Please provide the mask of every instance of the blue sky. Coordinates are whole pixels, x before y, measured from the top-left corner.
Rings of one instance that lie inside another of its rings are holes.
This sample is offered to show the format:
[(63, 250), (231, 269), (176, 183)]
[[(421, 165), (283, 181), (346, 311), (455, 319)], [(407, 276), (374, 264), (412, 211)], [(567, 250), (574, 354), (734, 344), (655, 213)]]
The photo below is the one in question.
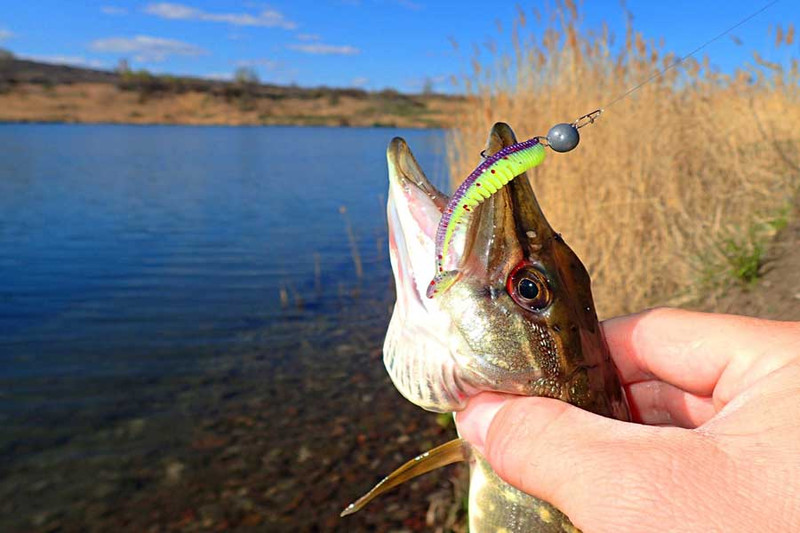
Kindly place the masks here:
[[(184, 2), (108, 1), (66, 2), (62, 0), (34, 0), (15, 2), (7, 0), (0, 14), (0, 45), (23, 57), (109, 68), (124, 56), (132, 66), (158, 72), (213, 77), (228, 77), (239, 66), (254, 67), (262, 81), (310, 86), (359, 86), (374, 90), (392, 87), (405, 91), (419, 90), (426, 79), (433, 81), (435, 90), (451, 91), (450, 77), (468, 72), (473, 48), (494, 37), (501, 44), (508, 41), (507, 28), (518, 12), (514, 2), (403, 0), (340, 0), (251, 2), (243, 1), (188, 0)], [(635, 26), (649, 38), (663, 38), (667, 48), (683, 55), (768, 2), (757, 0), (674, 0), (670, 1), (630, 0), (626, 3), (635, 16)], [(732, 34), (744, 43), (740, 46), (727, 37), (703, 50), (715, 64), (726, 71), (750, 61), (753, 49), (770, 60), (785, 61), (774, 48), (767, 28), (800, 20), (800, 1), (783, 0)], [(604, 20), (618, 37), (623, 35), (625, 18), (617, 0), (585, 0), (582, 11), (586, 27), (599, 27)], [(537, 3), (520, 1), (519, 5), (529, 14)], [(497, 36), (496, 19), (505, 25), (506, 34)], [(456, 52), (451, 41), (460, 44)]]

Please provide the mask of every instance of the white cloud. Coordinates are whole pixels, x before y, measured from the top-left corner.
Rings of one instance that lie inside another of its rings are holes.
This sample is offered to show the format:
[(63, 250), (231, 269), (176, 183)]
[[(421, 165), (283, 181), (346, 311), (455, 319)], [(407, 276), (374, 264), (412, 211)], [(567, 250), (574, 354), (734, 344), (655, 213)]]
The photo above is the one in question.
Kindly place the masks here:
[(89, 45), (93, 51), (105, 53), (131, 54), (136, 61), (143, 62), (160, 62), (173, 55), (186, 56), (198, 56), (208, 53), (204, 49), (192, 44), (180, 41), (149, 36), (141, 35), (131, 38), (117, 37), (95, 40)]
[(14, 35), (11, 31), (0, 28), (0, 42), (2, 42), (6, 40), (10, 39), (15, 36)]
[(362, 87), (366, 86), (369, 82), (369, 79), (366, 77), (357, 77), (351, 80), (351, 85), (355, 87)]
[(154, 3), (148, 5), (144, 8), (145, 13), (167, 19), (176, 20), (193, 20), (224, 23), (239, 26), (250, 26), (277, 27), (287, 29), (296, 29), (296, 23), (285, 18), (283, 14), (273, 9), (264, 9), (255, 14), (245, 13), (212, 13), (183, 4), (171, 3)]
[(319, 41), (321, 38), (321, 36), (317, 34), (299, 34), (295, 37), (301, 41)]
[(127, 15), (129, 11), (125, 8), (116, 6), (109, 5), (105, 5), (100, 8), (101, 12), (107, 15)]
[(80, 56), (75, 56), (53, 55), (48, 56), (44, 55), (24, 55), (20, 58), (27, 60), (50, 64), (74, 66), (81, 67), (101, 68), (105, 66), (102, 61), (94, 59), (90, 59)]
[(358, 48), (348, 45), (331, 45), (319, 43), (313, 44), (288, 44), (286, 48), (308, 54), (323, 55), (356, 55), (361, 52)]
[(280, 62), (275, 60), (264, 58), (259, 58), (255, 59), (240, 60), (235, 62), (236, 67), (261, 67), (267, 70), (276, 70), (282, 66)]

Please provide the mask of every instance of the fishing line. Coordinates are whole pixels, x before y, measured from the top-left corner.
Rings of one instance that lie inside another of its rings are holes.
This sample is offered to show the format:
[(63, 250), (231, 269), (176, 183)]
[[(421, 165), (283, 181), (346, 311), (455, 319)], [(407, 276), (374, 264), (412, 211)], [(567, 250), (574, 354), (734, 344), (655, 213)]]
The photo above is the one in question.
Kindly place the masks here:
[(621, 100), (633, 93), (645, 85), (663, 75), (671, 69), (677, 66), (697, 53), (728, 34), (735, 29), (748, 22), (780, 1), (774, 0), (741, 20), (735, 24), (699, 46), (689, 53), (675, 61), (646, 80), (628, 90), (604, 106), (600, 108), (601, 112)]
[(573, 150), (580, 142), (579, 129), (594, 123), (607, 108), (624, 99), (713, 43), (774, 5), (779, 0), (773, 0), (656, 73), (618, 96), (603, 107), (581, 116), (571, 123), (561, 123), (551, 127), (546, 136), (539, 136), (505, 147), (489, 157), (482, 151), (483, 161), (467, 178), (448, 201), (437, 228), (435, 245), (436, 249), (435, 276), (426, 289), (427, 298), (433, 298), (449, 289), (459, 278), (459, 269), (445, 270), (448, 252), (458, 226), (466, 224), (475, 208), (500, 190), (513, 179), (541, 163), (545, 157), (545, 147), (561, 153)]
[(545, 137), (537, 137), (541, 142), (558, 152), (566, 152), (575, 148), (578, 144), (580, 139), (578, 129), (593, 123), (608, 108), (631, 95), (646, 85), (662, 76), (667, 72), (693, 56), (705, 48), (751, 20), (776, 4), (780, 0), (773, 0), (715, 36), (661, 70), (652, 75), (647, 79), (632, 87), (601, 107), (578, 118), (570, 124), (564, 123), (553, 126)]

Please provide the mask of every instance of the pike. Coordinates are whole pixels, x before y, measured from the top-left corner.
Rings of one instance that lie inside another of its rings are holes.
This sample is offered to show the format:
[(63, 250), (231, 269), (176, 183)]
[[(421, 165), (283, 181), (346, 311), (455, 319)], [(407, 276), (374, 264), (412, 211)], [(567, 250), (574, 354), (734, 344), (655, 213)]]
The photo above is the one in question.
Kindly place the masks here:
[[(509, 181), (472, 210), (469, 221), (453, 234), (447, 257), (437, 258), (437, 229), (450, 200), (429, 182), (404, 140), (395, 137), (388, 147), (389, 180), (388, 219), (390, 235), (390, 255), (398, 295), (384, 345), (384, 363), (395, 386), (408, 400), (427, 410), (443, 413), (462, 410), (471, 396), (484, 391), (556, 398), (603, 416), (630, 421), (630, 410), (595, 312), (588, 273), (579, 259), (547, 222), (525, 174)], [(568, 517), (549, 503), (522, 492), (501, 480), (482, 456), (465, 441), (457, 438), (406, 463), (342, 512), (343, 516), (357, 511), (376, 496), (409, 479), (451, 463), (467, 460), (470, 464), (469, 523), (471, 532), (577, 532)], [(484, 154), (488, 157), (517, 143), (508, 125), (499, 122), (491, 130)], [(427, 296), (429, 282), (443, 265), (459, 274), (450, 278), (434, 299)]]

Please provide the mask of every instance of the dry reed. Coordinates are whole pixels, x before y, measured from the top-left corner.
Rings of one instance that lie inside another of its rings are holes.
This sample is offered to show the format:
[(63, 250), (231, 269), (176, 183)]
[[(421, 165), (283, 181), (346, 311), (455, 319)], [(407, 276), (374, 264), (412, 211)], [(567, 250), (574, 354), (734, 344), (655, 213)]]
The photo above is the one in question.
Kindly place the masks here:
[(342, 216), (344, 222), (350, 248), (351, 252), (351, 256), (358, 279), (363, 279), (363, 266), (357, 242), (353, 228), (348, 215), (346, 206), (343, 205), (339, 207), (339, 211)]
[[(776, 47), (786, 60), (781, 66), (753, 54), (753, 63), (728, 75), (713, 69), (708, 59), (689, 59), (608, 108), (597, 123), (584, 130), (579, 148), (567, 154), (554, 154), (530, 176), (537, 196), (551, 223), (583, 259), (594, 280), (595, 298), (601, 315), (608, 316), (660, 304), (686, 304), (706, 297), (730, 278), (730, 253), (747, 253), (755, 244), (746, 239), (767, 239), (774, 214), (790, 205), (797, 193), (800, 140), (800, 91), (797, 58), (787, 58), (794, 36), (794, 27), (775, 30)], [(510, 40), (509, 53), (502, 53), (496, 43), (487, 43), (490, 60), (475, 59), (467, 82), (470, 105), (448, 140), (448, 153), (453, 181), (460, 182), (475, 165), (489, 128), (496, 120), (510, 123), (520, 139), (543, 134), (553, 124), (571, 120), (605, 104), (677, 59), (634, 29), (630, 17), (624, 43), (616, 47), (606, 26), (599, 32), (584, 31), (579, 10), (572, 1), (556, 1), (545, 14), (535, 13), (537, 27), (529, 29), (528, 15), (521, 10), (507, 35), (498, 27), (499, 36)]]
[(314, 266), (314, 281), (315, 292), (321, 293), (322, 289), (322, 277), (321, 260), (321, 256), (319, 252), (313, 252)]

